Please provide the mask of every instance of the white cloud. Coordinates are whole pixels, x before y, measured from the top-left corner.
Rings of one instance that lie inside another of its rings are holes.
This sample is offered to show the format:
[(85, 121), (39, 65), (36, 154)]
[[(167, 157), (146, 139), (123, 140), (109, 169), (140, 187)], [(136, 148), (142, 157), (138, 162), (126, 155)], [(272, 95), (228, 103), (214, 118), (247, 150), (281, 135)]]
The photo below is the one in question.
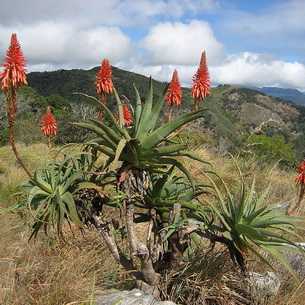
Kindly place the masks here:
[(50, 20), (76, 22), (84, 24), (122, 25), (149, 24), (152, 18), (160, 16), (173, 17), (180, 17), (186, 14), (190, 14), (195, 15), (218, 7), (218, 0), (123, 0), (92, 0), (88, 1), (80, 0), (66, 0), (62, 1), (46, 0), (1, 0), (0, 20), (0, 24), (13, 24), (17, 22), (28, 23)]
[(223, 47), (221, 43), (217, 41), (209, 24), (203, 21), (194, 20), (189, 23), (183, 23), (179, 22), (171, 23), (170, 22), (160, 23), (152, 27), (143, 41), (143, 46), (151, 56), (152, 63), (157, 64), (182, 64), (186, 65), (195, 64), (199, 62), (200, 55), (203, 50), (206, 50), (209, 63), (214, 64), (219, 62), (223, 55)]
[[(6, 48), (9, 42), (9, 37), (12, 32), (17, 32), (19, 38), (25, 55), (30, 65), (52, 65), (56, 66), (60, 65), (65, 66), (80, 67), (98, 65), (103, 57), (109, 58), (114, 64), (129, 57), (132, 52), (132, 44), (129, 38), (117, 27), (110, 27), (102, 26), (90, 28), (78, 28), (66, 23), (43, 22), (31, 25), (12, 27), (0, 27), (0, 40), (2, 43), (0, 46), (0, 53), (4, 54)], [(4, 40), (7, 44), (4, 47)]]
[[(211, 81), (214, 85), (221, 84), (230, 84), (261, 87), (262, 86), (271, 86), (291, 88), (297, 88), (303, 91), (305, 90), (305, 65), (298, 62), (290, 62), (274, 59), (267, 55), (245, 52), (244, 53), (228, 56), (224, 62), (219, 65), (209, 67)], [(171, 78), (174, 69), (177, 69), (181, 83), (185, 86), (190, 86), (192, 81), (192, 77), (196, 71), (198, 65), (170, 65), (165, 64), (161, 65), (135, 65), (126, 68), (132, 71), (149, 76), (159, 80), (168, 82)]]
[(169, 82), (175, 69), (178, 71), (179, 78), (182, 85), (185, 86), (189, 86), (191, 82), (192, 78), (192, 77), (195, 73), (197, 68), (196, 66), (180, 65), (145, 65), (147, 66), (139, 65), (134, 65), (130, 67), (128, 67), (128, 70), (147, 76), (151, 76), (155, 79), (166, 82)]
[(216, 83), (237, 84), (256, 86), (270, 86), (287, 87), (298, 88), (305, 91), (305, 65), (298, 62), (289, 62), (275, 59), (271, 59), (261, 54), (258, 54), (245, 52), (238, 55), (234, 55), (227, 58), (226, 62), (220, 66), (212, 68), (211, 71), (212, 80)]

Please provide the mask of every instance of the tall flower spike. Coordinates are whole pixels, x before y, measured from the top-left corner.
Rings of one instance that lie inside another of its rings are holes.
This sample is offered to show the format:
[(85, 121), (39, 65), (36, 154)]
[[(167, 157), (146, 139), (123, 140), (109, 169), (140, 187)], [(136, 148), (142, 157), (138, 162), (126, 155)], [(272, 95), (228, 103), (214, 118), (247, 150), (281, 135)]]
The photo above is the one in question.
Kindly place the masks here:
[(210, 93), (210, 87), (211, 83), (210, 81), (205, 51), (204, 51), (201, 56), (199, 67), (196, 73), (193, 78), (192, 93), (192, 97), (194, 98), (195, 104), (197, 104), (205, 99)]
[(27, 85), (25, 64), (25, 59), (19, 43), (17, 39), (17, 36), (14, 32), (11, 37), (10, 45), (7, 51), (4, 63), (3, 65), (4, 69), (0, 74), (0, 78), (1, 88), (4, 92), (9, 90), (11, 87), (16, 89), (23, 85)]
[(96, 90), (97, 94), (101, 95), (110, 94), (113, 92), (112, 71), (112, 69), (108, 59), (104, 59), (101, 64), (101, 66), (96, 76)]
[(46, 113), (42, 116), (41, 121), (41, 130), (44, 135), (48, 137), (49, 137), (53, 136), (57, 134), (57, 122), (53, 114), (52, 114), (50, 106), (48, 106)]
[(133, 119), (132, 114), (129, 108), (129, 105), (127, 104), (123, 104), (123, 116), (124, 118), (125, 126), (129, 127), (133, 122)]
[(25, 59), (15, 33), (12, 33), (11, 38), (10, 45), (6, 53), (6, 54), (3, 66), (3, 70), (0, 74), (0, 88), (4, 93), (6, 97), (7, 107), (8, 128), (9, 132), (9, 142), (17, 160), (29, 177), (31, 177), (31, 173), (27, 168), (20, 157), (16, 146), (15, 141), (14, 127), (16, 118), (17, 108), (17, 89), (23, 85), (27, 85), (25, 63)]
[(177, 70), (174, 70), (172, 77), (172, 79), (168, 87), (166, 95), (165, 100), (169, 106), (176, 105), (176, 106), (180, 106), (181, 105), (182, 97), (182, 90), (181, 88)]

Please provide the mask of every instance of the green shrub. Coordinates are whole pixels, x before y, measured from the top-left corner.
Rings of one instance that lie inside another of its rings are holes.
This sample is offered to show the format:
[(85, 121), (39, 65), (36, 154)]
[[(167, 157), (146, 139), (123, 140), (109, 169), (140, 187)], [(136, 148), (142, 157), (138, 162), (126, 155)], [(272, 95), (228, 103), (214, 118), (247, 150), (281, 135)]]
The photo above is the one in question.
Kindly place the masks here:
[(277, 135), (271, 137), (264, 135), (251, 135), (247, 141), (247, 146), (251, 151), (255, 153), (259, 160), (270, 162), (271, 161), (278, 161), (280, 160), (282, 164), (292, 165), (295, 160), (295, 153), (293, 147), (290, 143), (286, 143), (283, 136)]

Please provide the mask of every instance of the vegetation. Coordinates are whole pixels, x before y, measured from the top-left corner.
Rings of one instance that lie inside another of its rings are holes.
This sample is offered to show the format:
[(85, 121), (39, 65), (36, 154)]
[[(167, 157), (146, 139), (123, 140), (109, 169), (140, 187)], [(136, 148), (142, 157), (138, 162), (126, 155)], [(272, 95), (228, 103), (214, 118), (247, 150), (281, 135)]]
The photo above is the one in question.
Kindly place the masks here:
[[(80, 146), (80, 157), (66, 156), (63, 160), (50, 163), (46, 168), (36, 171), (28, 185), (29, 191), (28, 203), (35, 212), (32, 236), (36, 236), (42, 227), (47, 232), (50, 225), (64, 238), (62, 228), (65, 221), (79, 225), (83, 224), (94, 227), (99, 233), (116, 261), (131, 274), (140, 288), (160, 296), (160, 284), (165, 273), (185, 259), (185, 254), (196, 249), (189, 241), (196, 236), (227, 247), (233, 262), (239, 266), (243, 273), (247, 270), (246, 253), (251, 250), (264, 261), (262, 252), (266, 252), (283, 262), (278, 246), (298, 247), (290, 238), (296, 236), (296, 219), (267, 207), (265, 200), (266, 194), (258, 198), (253, 185), (247, 193), (243, 180), (239, 191), (234, 196), (225, 183), (223, 190), (217, 186), (215, 173), (207, 170), (208, 162), (187, 151), (184, 144), (172, 141), (171, 136), (184, 125), (202, 116), (204, 109), (183, 114), (168, 122), (156, 127), (164, 100), (154, 101), (152, 81), (144, 105), (136, 88), (136, 99), (134, 123), (131, 127), (125, 125), (122, 102), (114, 88), (114, 93), (117, 103), (119, 118), (118, 122), (109, 109), (95, 98), (87, 96), (105, 109), (105, 122), (94, 120), (74, 125), (90, 130), (94, 137)], [(181, 161), (184, 156), (203, 164), (202, 171), (207, 172), (204, 184), (196, 182)], [(145, 243), (138, 235), (135, 226), (140, 223), (147, 223)], [(116, 209), (121, 213), (119, 219), (112, 219)], [(125, 239), (129, 247), (124, 251), (121, 246)], [(118, 240), (115, 235), (120, 232), (127, 232)], [(106, 207), (115, 210), (108, 215)]]
[(274, 136), (258, 135), (253, 135), (248, 138), (248, 146), (251, 151), (255, 153), (258, 159), (264, 162), (269, 161), (275, 161), (273, 162), (279, 161), (283, 164), (293, 164), (295, 161), (295, 157), (292, 145), (285, 143), (285, 139), (279, 135)]
[[(112, 79), (112, 71), (108, 60), (103, 61), (96, 77), (97, 98), (86, 93), (73, 92), (80, 104), (86, 98), (86, 107), (91, 103), (98, 116), (98, 120), (91, 118), (88, 108), (84, 109), (81, 122), (74, 122), (73, 126), (83, 131), (84, 139), (74, 143), (65, 145), (55, 152), (48, 151), (47, 160), (33, 166), (17, 146), (15, 139), (15, 128), (17, 116), (17, 91), (21, 85), (26, 85), (25, 62), (17, 37), (13, 33), (0, 79), (7, 107), (8, 139), (17, 161), (15, 165), (24, 170), (28, 177), (26, 183), (15, 185), (6, 193), (1, 188), (1, 195), (5, 202), (15, 202), (0, 210), (0, 215), (12, 215), (13, 221), (17, 214), (25, 224), (31, 226), (29, 239), (38, 239), (47, 249), (54, 250), (58, 244), (73, 243), (77, 238), (74, 232), (95, 231), (89, 252), (95, 260), (97, 255), (103, 255), (105, 247), (129, 280), (123, 282), (135, 286), (161, 299), (174, 299), (188, 305), (190, 300), (207, 304), (222, 304), (223, 297), (234, 305), (251, 298), (246, 282), (235, 285), (239, 278), (247, 279), (253, 258), (271, 268), (280, 263), (293, 277), (298, 278), (281, 251), (286, 248), (302, 253), (301, 240), (302, 219), (292, 215), (287, 215), (286, 211), (270, 204), (269, 189), (264, 182), (256, 188), (255, 179), (250, 183), (243, 171), (248, 171), (252, 160), (231, 158), (238, 178), (229, 183), (199, 150), (192, 151), (183, 137), (186, 126), (204, 125), (208, 122), (215, 125), (213, 133), (218, 136), (224, 135), (234, 143), (233, 151), (243, 144), (233, 134), (240, 132), (240, 136), (267, 132), (277, 141), (268, 147), (269, 142), (262, 136), (259, 140), (267, 146), (267, 151), (276, 160), (281, 153), (292, 162), (292, 156), (283, 151), (285, 132), (288, 108), (291, 118), (297, 114), (283, 104), (274, 119), (259, 121), (259, 117), (253, 115), (231, 129), (234, 116), (247, 110), (259, 109), (266, 104), (265, 96), (250, 95), (255, 103), (240, 104), (240, 93), (226, 87), (218, 88), (213, 98), (203, 104), (204, 100), (210, 95), (210, 81), (205, 53), (202, 54), (198, 69), (193, 79), (191, 94), (194, 100), (193, 110), (186, 108), (181, 113), (173, 108), (183, 104), (178, 72), (174, 72), (172, 80), (160, 96), (154, 94), (153, 79), (148, 80), (145, 98), (135, 85), (132, 100), (117, 90)], [(208, 294), (198, 293), (198, 286), (210, 287), (209, 280), (213, 275), (209, 268), (192, 269), (199, 263), (219, 266), (221, 260), (229, 263), (232, 279), (224, 283), (220, 269), (215, 268), (216, 278), (215, 283), (231, 289), (232, 293), (222, 292), (215, 297), (213, 288)], [(49, 105), (41, 121), (40, 131), (48, 138), (48, 147), (51, 148), (51, 138), (57, 135), (57, 121)], [(62, 291), (46, 300), (53, 304), (63, 298), (69, 299), (77, 294), (73, 287), (66, 293)], [(304, 195), (305, 167), (303, 163), (299, 168), (298, 183), (302, 185), (298, 200), (298, 209)], [(55, 115), (71, 111), (66, 99), (53, 103)], [(89, 294), (86, 287), (81, 293), (89, 296), (80, 302), (92, 304), (94, 297), (94, 287)], [(187, 275), (184, 289), (178, 289), (177, 281), (185, 271)], [(14, 301), (14, 292), (5, 291), (4, 302)], [(113, 285), (118, 284), (119, 273), (112, 268)], [(194, 288), (187, 280), (194, 275), (198, 276)], [(163, 109), (166, 101), (170, 113), (163, 119)], [(94, 286), (99, 263), (90, 264), (96, 269), (93, 281)], [(225, 113), (225, 107), (233, 107), (237, 112)], [(236, 104), (225, 105), (224, 96)], [(282, 126), (280, 130), (274, 130), (273, 122)], [(45, 102), (52, 102), (54, 95), (46, 98)], [(34, 294), (30, 294), (30, 302), (37, 299)], [(2, 172), (7, 175), (7, 167), (2, 165)], [(250, 93), (246, 90), (242, 90), (241, 97)], [(77, 270), (80, 274), (85, 273), (81, 266)], [(103, 245), (96, 242), (99, 236)], [(217, 124), (220, 116), (222, 124)], [(40, 283), (39, 277), (33, 281)], [(259, 125), (252, 130), (254, 123)], [(211, 255), (214, 251), (216, 260)]]

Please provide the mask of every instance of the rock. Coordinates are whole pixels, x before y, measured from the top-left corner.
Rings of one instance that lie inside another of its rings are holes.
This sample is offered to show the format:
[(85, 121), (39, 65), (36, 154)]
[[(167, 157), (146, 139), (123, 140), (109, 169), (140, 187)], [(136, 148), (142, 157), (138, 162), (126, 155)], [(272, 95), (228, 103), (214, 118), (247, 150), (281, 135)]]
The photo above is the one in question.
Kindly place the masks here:
[(281, 282), (278, 276), (273, 272), (267, 272), (263, 274), (254, 272), (250, 272), (249, 275), (248, 280), (249, 288), (249, 292), (251, 296), (258, 304), (262, 303), (267, 299), (271, 298), (277, 295), (278, 294), (281, 283)]
[(98, 296), (96, 300), (96, 305), (176, 305), (175, 303), (168, 301), (157, 301), (154, 297), (150, 295), (145, 293), (138, 289), (134, 289), (130, 291), (115, 291), (109, 294), (103, 295)]
[[(304, 254), (299, 251), (295, 250), (297, 249), (288, 250), (287, 248), (285, 255), (286, 258), (288, 262), (294, 271), (303, 279), (305, 278), (305, 253)], [(297, 245), (301, 247), (305, 251), (305, 243), (297, 243)]]

